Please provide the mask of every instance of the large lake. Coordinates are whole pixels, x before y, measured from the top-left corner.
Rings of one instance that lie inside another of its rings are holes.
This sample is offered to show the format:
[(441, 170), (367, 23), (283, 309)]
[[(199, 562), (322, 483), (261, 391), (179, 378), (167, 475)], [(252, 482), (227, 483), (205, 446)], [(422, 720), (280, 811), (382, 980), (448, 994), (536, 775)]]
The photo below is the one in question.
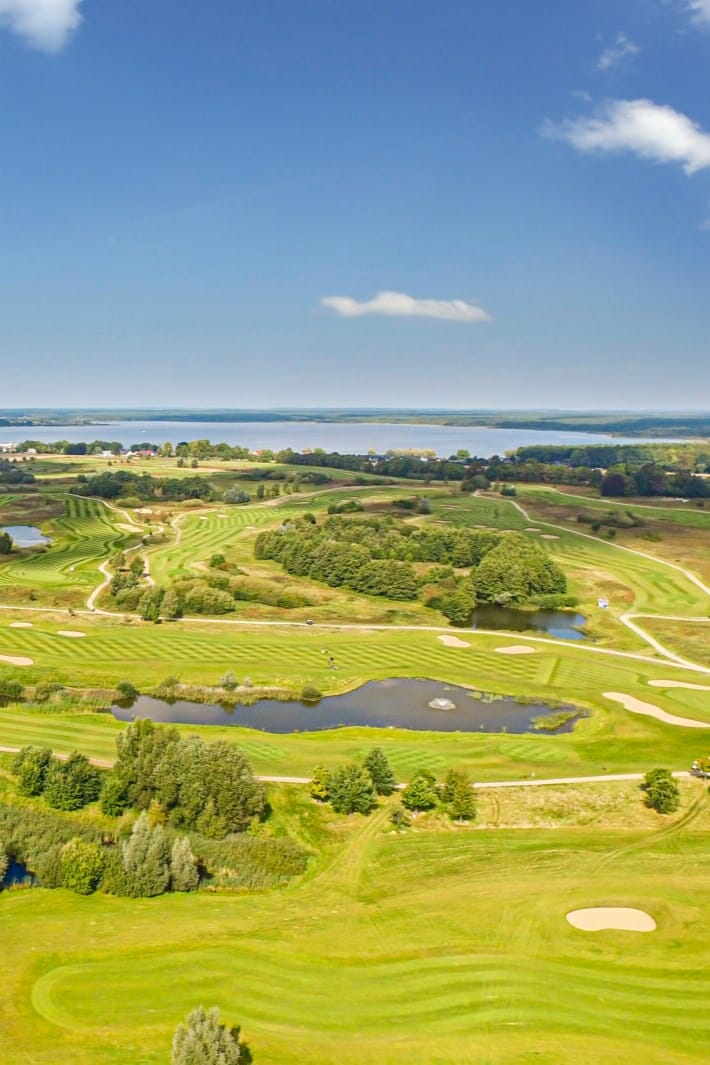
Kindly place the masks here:
[(578, 432), (560, 432), (513, 429), (382, 423), (257, 422), (118, 421), (101, 425), (79, 426), (58, 426), (0, 427), (0, 443), (32, 439), (50, 442), (61, 440), (76, 442), (98, 439), (119, 441), (124, 446), (142, 442), (161, 443), (204, 439), (247, 447), (251, 450), (268, 449), (279, 450), (290, 447), (297, 452), (317, 448), (344, 453), (366, 454), (370, 449), (382, 454), (389, 450), (422, 449), (433, 450), (440, 456), (448, 456), (460, 449), (466, 449), (473, 455), (488, 457), (531, 444), (546, 445), (643, 443), (645, 439)]

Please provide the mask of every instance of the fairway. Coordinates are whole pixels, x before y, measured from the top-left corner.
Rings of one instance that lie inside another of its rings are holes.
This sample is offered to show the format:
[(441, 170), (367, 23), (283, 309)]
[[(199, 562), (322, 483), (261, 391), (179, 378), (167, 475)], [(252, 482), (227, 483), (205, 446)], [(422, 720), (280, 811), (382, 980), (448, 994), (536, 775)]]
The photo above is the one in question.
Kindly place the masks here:
[[(175, 1020), (199, 1001), (219, 1004), (228, 1020), (239, 1020), (262, 1065), (406, 1063), (413, 1059), (447, 1065), (483, 1061), (501, 1065), (527, 1060), (533, 1046), (536, 1060), (565, 1065), (587, 1060), (614, 1065), (623, 1060), (700, 1065), (710, 1033), (708, 955), (703, 914), (708, 883), (703, 855), (710, 833), (707, 803), (694, 786), (669, 830), (575, 825), (554, 831), (420, 828), (401, 837), (386, 830), (386, 808), (365, 821), (355, 817), (344, 836), (306, 813), (296, 792), (280, 788), (276, 814), (309, 825), (321, 855), (307, 881), (283, 893), (240, 898), (167, 896), (139, 902), (97, 896), (83, 900), (64, 891), (14, 893), (2, 898), (4, 949), (0, 964), (7, 1001), (4, 1061), (24, 1062), (25, 1033), (32, 1031), (34, 1061), (51, 1063), (59, 1058), (94, 1065), (120, 1061), (136, 1047), (144, 1065), (162, 1064)], [(570, 910), (599, 905), (628, 905), (652, 914), (658, 929), (649, 935), (614, 931), (590, 934), (573, 929), (565, 918)], [(28, 935), (38, 949), (26, 954)]]

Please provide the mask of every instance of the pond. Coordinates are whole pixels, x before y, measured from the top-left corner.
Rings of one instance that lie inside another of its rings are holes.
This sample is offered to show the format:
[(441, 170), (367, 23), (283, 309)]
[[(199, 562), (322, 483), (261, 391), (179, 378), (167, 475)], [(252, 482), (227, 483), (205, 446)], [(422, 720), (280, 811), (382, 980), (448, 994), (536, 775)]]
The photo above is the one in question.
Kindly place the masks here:
[(543, 633), (559, 639), (584, 640), (588, 637), (578, 629), (586, 623), (586, 618), (578, 613), (554, 610), (542, 610), (528, 611), (496, 605), (480, 605), (475, 607), (472, 618), (472, 629), (502, 630), (517, 632), (533, 631)]
[(28, 547), (39, 546), (50, 542), (49, 538), (43, 535), (39, 529), (33, 526), (25, 525), (18, 525), (14, 526), (4, 526), (0, 527), (0, 532), (4, 532), (9, 533), (16, 546), (23, 548)]
[[(357, 689), (342, 695), (325, 697), (315, 704), (262, 699), (249, 706), (226, 707), (221, 705), (192, 703), (184, 700), (168, 701), (142, 696), (129, 705), (115, 705), (111, 711), (118, 720), (130, 721), (138, 717), (165, 723), (244, 726), (272, 733), (310, 732), (347, 726), (388, 727), (446, 732), (472, 732), (476, 731), (522, 733), (535, 732), (534, 720), (559, 712), (541, 703), (521, 703), (510, 697), (486, 696), (479, 692), (430, 680), (392, 679), (369, 682)], [(584, 712), (580, 711), (562, 722), (557, 728), (545, 728), (546, 733), (570, 732)], [(454, 709), (432, 709), (429, 704), (438, 700), (444, 705), (454, 703)]]
[(35, 885), (36, 881), (35, 877), (27, 868), (24, 864), (13, 860), (9, 865), (4, 877), (0, 883), (0, 889), (14, 887), (21, 885)]

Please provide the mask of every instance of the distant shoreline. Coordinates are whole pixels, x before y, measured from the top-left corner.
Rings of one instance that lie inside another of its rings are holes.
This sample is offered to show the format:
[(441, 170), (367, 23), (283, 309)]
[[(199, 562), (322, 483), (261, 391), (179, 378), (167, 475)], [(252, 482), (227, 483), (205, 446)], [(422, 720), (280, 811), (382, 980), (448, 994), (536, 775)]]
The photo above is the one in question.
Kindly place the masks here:
[(83, 410), (71, 409), (39, 410), (15, 409), (0, 410), (0, 426), (29, 432), (45, 428), (78, 427), (109, 427), (119, 422), (198, 422), (207, 424), (292, 423), (349, 424), (445, 426), (475, 429), (495, 428), (547, 432), (563, 432), (667, 438), (702, 439), (710, 437), (710, 413), (696, 412), (665, 413), (660, 412), (481, 411), (353, 408), (349, 409), (192, 410), (186, 409), (107, 409)]

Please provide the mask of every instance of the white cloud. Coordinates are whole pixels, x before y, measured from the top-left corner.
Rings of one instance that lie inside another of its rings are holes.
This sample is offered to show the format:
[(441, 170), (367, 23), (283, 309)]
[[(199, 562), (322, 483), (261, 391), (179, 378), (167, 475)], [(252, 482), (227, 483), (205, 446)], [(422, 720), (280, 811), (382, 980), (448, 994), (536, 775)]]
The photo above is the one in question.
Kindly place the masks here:
[(32, 47), (50, 53), (59, 52), (67, 43), (70, 37), (80, 24), (83, 18), (78, 9), (84, 0), (0, 0), (0, 28), (6, 27), (22, 38)]
[(605, 72), (624, 61), (638, 55), (641, 49), (636, 43), (631, 40), (623, 33), (619, 33), (613, 43), (606, 47), (602, 52), (596, 65), (597, 70)]
[(609, 100), (595, 116), (567, 120), (560, 123), (547, 122), (543, 128), (543, 135), (566, 141), (581, 152), (601, 152), (630, 151), (642, 158), (660, 162), (679, 162), (688, 175), (710, 167), (710, 133), (704, 132), (697, 123), (669, 106), (660, 106), (649, 100)]
[(397, 317), (422, 317), (469, 323), (489, 321), (491, 316), (482, 308), (459, 299), (451, 300), (418, 299), (403, 293), (388, 291), (380, 291), (370, 300), (359, 302), (349, 297), (335, 296), (323, 298), (320, 303), (342, 317), (359, 317), (367, 315), (381, 315)]
[(698, 23), (710, 25), (710, 0), (688, 0), (687, 6), (694, 20)]

